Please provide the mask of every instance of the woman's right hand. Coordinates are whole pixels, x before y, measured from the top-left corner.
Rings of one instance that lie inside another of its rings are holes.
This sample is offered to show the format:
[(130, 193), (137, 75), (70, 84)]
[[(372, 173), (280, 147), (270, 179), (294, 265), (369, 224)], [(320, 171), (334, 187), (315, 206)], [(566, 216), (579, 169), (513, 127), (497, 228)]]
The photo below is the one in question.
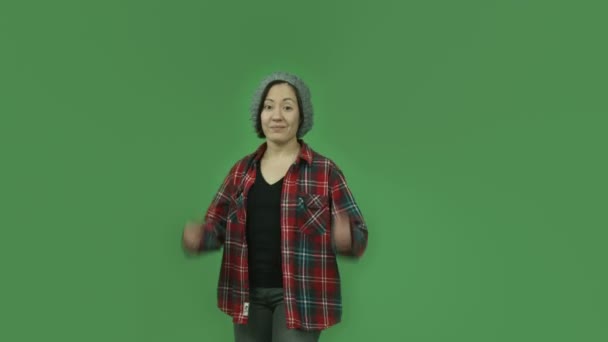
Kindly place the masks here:
[(202, 223), (189, 222), (184, 226), (183, 237), (183, 246), (188, 252), (195, 253), (199, 250), (202, 242), (203, 232), (203, 227)]

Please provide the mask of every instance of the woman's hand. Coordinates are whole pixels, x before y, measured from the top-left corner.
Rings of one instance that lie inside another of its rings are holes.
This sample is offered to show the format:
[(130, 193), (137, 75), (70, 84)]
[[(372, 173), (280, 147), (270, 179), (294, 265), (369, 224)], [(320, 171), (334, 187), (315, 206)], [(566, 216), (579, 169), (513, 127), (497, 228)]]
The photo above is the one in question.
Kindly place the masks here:
[(183, 241), (183, 246), (188, 252), (195, 253), (199, 250), (202, 242), (203, 233), (202, 228), (202, 223), (189, 222), (184, 226), (183, 236), (182, 243)]
[(338, 214), (334, 215), (334, 221), (333, 225), (332, 230), (333, 237), (336, 248), (339, 253), (349, 253), (352, 248), (352, 239), (350, 225), (349, 216), (343, 212)]

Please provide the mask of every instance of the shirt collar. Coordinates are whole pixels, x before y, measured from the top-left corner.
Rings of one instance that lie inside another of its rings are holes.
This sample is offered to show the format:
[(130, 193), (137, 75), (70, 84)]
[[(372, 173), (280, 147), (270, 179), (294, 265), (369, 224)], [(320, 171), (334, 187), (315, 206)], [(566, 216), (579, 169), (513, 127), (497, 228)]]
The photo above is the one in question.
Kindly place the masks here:
[[(313, 156), (312, 149), (301, 139), (297, 139), (300, 145), (300, 151), (298, 156), (294, 164), (298, 164), (302, 161), (307, 162), (308, 164), (312, 163)], [(261, 158), (266, 150), (267, 146), (267, 142), (262, 143), (254, 153), (253, 156), (254, 163), (257, 163)]]

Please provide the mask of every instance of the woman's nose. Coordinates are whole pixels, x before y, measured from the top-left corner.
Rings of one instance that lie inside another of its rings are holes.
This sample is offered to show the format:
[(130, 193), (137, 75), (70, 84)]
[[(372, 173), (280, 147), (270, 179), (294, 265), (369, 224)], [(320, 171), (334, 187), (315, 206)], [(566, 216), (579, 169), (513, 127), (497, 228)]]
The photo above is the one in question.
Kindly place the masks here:
[(274, 120), (278, 120), (282, 119), (282, 111), (280, 110), (277, 110), (273, 111), (271, 118)]

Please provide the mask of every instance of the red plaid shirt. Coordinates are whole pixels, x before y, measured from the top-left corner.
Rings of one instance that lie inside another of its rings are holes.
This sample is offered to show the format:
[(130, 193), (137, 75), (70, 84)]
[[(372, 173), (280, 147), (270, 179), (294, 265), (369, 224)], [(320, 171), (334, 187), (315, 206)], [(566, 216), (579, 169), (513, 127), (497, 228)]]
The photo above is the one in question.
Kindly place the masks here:
[[(301, 149), (298, 158), (288, 170), (283, 182), (281, 205), (281, 230), (282, 238), (281, 249), (285, 308), (288, 328), (297, 328), (307, 330), (320, 330), (340, 322), (342, 311), (340, 284), (336, 252), (331, 233), (332, 213), (344, 212), (348, 214), (352, 238), (352, 248), (348, 256), (354, 258), (361, 257), (366, 249), (368, 233), (366, 224), (342, 173), (334, 162), (312, 150), (307, 144), (300, 140)], [(249, 302), (248, 247), (246, 241), (246, 204), (248, 191), (255, 181), (256, 167), (266, 148), (265, 142), (254, 153), (243, 158), (234, 165), (220, 187), (205, 216), (203, 239), (200, 252), (211, 251), (224, 247), (218, 286), (218, 307), (233, 318), (234, 323), (247, 324)]]

